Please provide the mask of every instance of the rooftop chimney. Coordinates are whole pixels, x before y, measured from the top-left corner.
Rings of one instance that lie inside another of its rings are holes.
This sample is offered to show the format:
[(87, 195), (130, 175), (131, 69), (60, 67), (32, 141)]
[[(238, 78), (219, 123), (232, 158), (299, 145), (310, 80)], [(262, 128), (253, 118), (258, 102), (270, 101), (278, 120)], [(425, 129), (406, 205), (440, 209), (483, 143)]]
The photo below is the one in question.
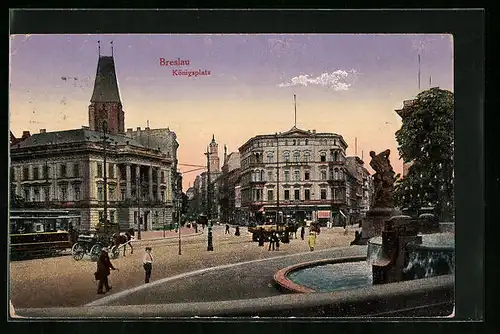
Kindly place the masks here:
[(133, 130), (133, 128), (127, 128), (127, 133), (130, 132), (134, 131)]
[(139, 131), (141, 130), (141, 127), (137, 127), (136, 130)]
[(22, 138), (24, 139), (30, 137), (30, 132), (28, 131), (23, 131), (23, 133)]
[(315, 134), (316, 132), (315, 128), (313, 131), (312, 129), (312, 133)]
[(40, 133), (46, 133), (46, 129), (40, 129), (40, 131), (39, 129)]

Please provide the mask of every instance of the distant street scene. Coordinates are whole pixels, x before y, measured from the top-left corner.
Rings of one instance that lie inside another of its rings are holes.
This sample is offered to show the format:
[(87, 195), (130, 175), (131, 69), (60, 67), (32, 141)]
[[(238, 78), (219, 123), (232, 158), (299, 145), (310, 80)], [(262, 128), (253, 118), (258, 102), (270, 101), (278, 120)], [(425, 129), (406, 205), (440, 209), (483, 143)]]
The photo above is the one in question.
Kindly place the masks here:
[[(9, 297), (15, 311), (26, 317), (118, 315), (132, 315), (140, 309), (119, 307), (138, 305), (158, 305), (149, 312), (166, 316), (221, 315), (303, 315), (326, 316), (448, 315), (454, 307), (454, 148), (453, 41), (450, 35), (14, 35), (10, 37), (10, 138)], [(420, 294), (410, 295), (411, 286), (397, 292), (402, 282), (421, 286)], [(408, 294), (407, 308), (402, 310), (400, 299)], [(178, 303), (202, 303), (184, 309)], [(221, 302), (212, 308), (203, 305), (208, 302)], [(362, 297), (361, 289), (371, 287)]]

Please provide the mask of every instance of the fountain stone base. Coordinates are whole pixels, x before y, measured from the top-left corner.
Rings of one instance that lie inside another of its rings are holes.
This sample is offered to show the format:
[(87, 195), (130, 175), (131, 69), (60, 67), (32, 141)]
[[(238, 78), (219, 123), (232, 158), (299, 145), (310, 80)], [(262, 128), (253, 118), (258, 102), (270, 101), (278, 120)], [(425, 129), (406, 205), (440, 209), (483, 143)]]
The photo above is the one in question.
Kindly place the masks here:
[(379, 207), (370, 209), (366, 213), (366, 217), (363, 218), (362, 222), (362, 226), (361, 237), (358, 244), (362, 245), (366, 245), (368, 242), (368, 240), (376, 236), (381, 236), (384, 222), (392, 217), (401, 214), (393, 208), (377, 208)]

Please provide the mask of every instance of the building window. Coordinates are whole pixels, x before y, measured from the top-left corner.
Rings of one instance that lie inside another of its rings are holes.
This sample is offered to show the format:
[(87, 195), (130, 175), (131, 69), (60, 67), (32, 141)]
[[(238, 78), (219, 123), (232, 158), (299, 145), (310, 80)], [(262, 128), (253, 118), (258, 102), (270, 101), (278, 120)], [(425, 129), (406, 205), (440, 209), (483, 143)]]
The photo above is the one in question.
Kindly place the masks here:
[(288, 171), (284, 171), (284, 178), (285, 182), (288, 182), (290, 179), (290, 174), (289, 176), (290, 172)]
[(304, 178), (306, 180), (310, 180), (310, 171), (305, 171)]
[(308, 145), (308, 139), (305, 139), (305, 145)]
[(11, 165), (10, 172), (10, 178), (11, 182), (15, 181), (15, 167), (12, 167)]
[(295, 177), (295, 181), (300, 181), (300, 172), (299, 170), (295, 170), (294, 173)]
[(65, 176), (66, 178), (67, 173), (66, 168), (66, 164), (61, 164), (60, 167), (60, 177), (64, 178)]
[(103, 187), (101, 186), (100, 185), (97, 189), (98, 196), (97, 196), (99, 201), (103, 201)]
[(273, 163), (273, 155), (272, 153), (268, 153), (267, 156), (268, 163)]
[(335, 180), (339, 180), (339, 173), (338, 169), (334, 169), (334, 178)]
[(30, 188), (26, 187), (25, 189), (24, 187), (24, 197), (26, 201), (31, 201), (30, 194)]
[(66, 201), (67, 199), (67, 187), (65, 185), (61, 185), (60, 188), (60, 200), (62, 201)]
[(101, 162), (98, 162), (97, 165), (97, 177), (102, 178), (103, 176), (103, 167)]
[(321, 170), (321, 180), (326, 180), (327, 174), (326, 170)]
[(121, 201), (125, 201), (126, 197), (126, 194), (125, 189), (120, 189), (121, 197), (120, 196), (121, 200)]
[(80, 177), (80, 165), (77, 163), (76, 162), (73, 166), (73, 176), (76, 177)]
[(288, 140), (285, 140), (285, 146), (288, 146)]
[(293, 140), (293, 144), (295, 147), (296, 143), (296, 140), (294, 138)]
[(300, 200), (300, 189), (295, 189), (294, 192), (294, 199), (296, 200)]
[(258, 180), (263, 181), (264, 181), (264, 170), (260, 170), (260, 172), (258, 172), (260, 175), (260, 179)]
[(99, 222), (102, 222), (104, 217), (104, 213), (103, 211), (99, 211), (98, 214), (99, 218)]
[(320, 192), (321, 200), (326, 200), (327, 198), (327, 190), (323, 188)]
[(309, 152), (305, 152), (304, 155), (304, 160), (307, 164), (310, 160), (310, 154)]
[(114, 224), (115, 220), (115, 211), (110, 211), (109, 214), (109, 218), (110, 224)]
[(39, 168), (37, 167), (33, 167), (33, 179), (35, 180), (39, 179)]
[(284, 159), (286, 163), (289, 162), (290, 158), (290, 154), (289, 152), (285, 152), (284, 155)]
[(115, 176), (114, 177), (115, 171), (114, 164), (109, 164), (109, 178), (114, 178)]
[(34, 201), (38, 202), (39, 200), (40, 202), (40, 193), (39, 188), (35, 187), (34, 190)]
[(163, 171), (161, 171), (161, 183), (165, 183), (165, 172)]
[(163, 191), (161, 191), (161, 201), (164, 202), (165, 202), (165, 192)]
[(49, 187), (45, 187), (44, 190), (44, 199), (45, 201), (49, 201), (50, 199), (50, 189)]
[(284, 190), (284, 198), (285, 200), (289, 200), (290, 198), (290, 191), (288, 190)]
[(272, 171), (268, 171), (268, 181), (273, 181), (273, 172)]
[(310, 189), (305, 189), (304, 192), (305, 196), (305, 200), (310, 200)]
[(80, 187), (79, 185), (75, 185), (74, 188), (74, 199), (75, 201), (79, 201), (80, 199)]
[(300, 160), (300, 153), (298, 152), (294, 152), (294, 160), (295, 162), (299, 162)]
[(47, 165), (43, 166), (43, 178), (47, 180), (48, 178), (49, 180), (49, 167), (50, 166)]
[(267, 199), (268, 201), (272, 201), (274, 200), (273, 195), (273, 190), (268, 190), (267, 193)]
[(322, 162), (326, 162), (326, 153), (321, 153), (320, 156), (320, 161)]
[(109, 189), (109, 199), (110, 201), (114, 201), (115, 199), (115, 188), (112, 186), (110, 186)]
[(29, 167), (24, 167), (23, 170), (23, 180), (28, 180), (29, 178)]

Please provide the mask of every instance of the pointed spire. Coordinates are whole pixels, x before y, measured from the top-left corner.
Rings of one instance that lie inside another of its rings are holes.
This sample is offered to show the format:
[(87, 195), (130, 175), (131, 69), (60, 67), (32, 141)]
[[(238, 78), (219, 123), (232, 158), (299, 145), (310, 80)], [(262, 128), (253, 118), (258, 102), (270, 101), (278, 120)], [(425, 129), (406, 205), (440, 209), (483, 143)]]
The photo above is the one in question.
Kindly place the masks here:
[(114, 61), (113, 57), (109, 56), (100, 56), (98, 62), (96, 75), (95, 80), (93, 93), (91, 98), (91, 102), (116, 102), (120, 103), (120, 97), (117, 80)]
[(97, 44), (98, 42), (98, 55), (100, 58), (100, 40), (98, 40)]
[(111, 56), (113, 57), (114, 54), (113, 49), (113, 41), (110, 42), (111, 46)]

